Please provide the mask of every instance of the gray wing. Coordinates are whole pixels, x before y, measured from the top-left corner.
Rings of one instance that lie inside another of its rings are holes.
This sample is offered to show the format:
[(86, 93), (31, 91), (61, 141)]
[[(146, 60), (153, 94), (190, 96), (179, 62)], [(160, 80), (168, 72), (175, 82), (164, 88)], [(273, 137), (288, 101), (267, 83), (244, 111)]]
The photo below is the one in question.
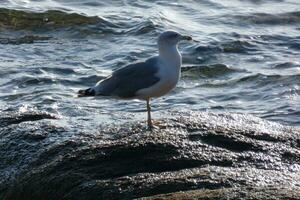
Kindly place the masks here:
[(141, 62), (128, 65), (113, 72), (111, 76), (97, 84), (97, 89), (95, 88), (98, 94), (108, 96), (117, 96), (123, 98), (130, 98), (135, 97), (137, 91), (141, 89), (150, 87), (156, 83), (161, 79), (154, 75), (158, 72), (157, 61), (156, 57), (153, 57), (144, 62)]

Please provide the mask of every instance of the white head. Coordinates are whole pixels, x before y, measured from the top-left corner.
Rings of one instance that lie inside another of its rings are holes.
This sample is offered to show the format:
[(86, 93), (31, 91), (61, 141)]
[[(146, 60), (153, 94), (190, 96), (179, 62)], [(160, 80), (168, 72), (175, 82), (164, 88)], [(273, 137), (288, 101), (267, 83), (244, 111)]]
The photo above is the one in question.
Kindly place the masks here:
[(186, 40), (191, 41), (193, 37), (187, 36), (182, 35), (175, 31), (165, 31), (159, 36), (158, 41), (158, 45), (161, 46), (175, 46), (181, 41)]

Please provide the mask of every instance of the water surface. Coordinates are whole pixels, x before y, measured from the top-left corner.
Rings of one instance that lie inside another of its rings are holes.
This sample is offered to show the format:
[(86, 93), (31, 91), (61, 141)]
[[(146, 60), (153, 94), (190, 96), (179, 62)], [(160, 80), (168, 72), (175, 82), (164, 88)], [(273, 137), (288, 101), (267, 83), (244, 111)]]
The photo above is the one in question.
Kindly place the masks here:
[(104, 123), (121, 123), (129, 121), (146, 119), (145, 102), (139, 101), (123, 101), (106, 98), (76, 98), (76, 92), (80, 89), (91, 86), (116, 69), (130, 63), (144, 59), (157, 53), (156, 38), (163, 30), (171, 29), (193, 36), (199, 43), (183, 43), (178, 45), (183, 57), (182, 77), (176, 89), (166, 96), (153, 100), (152, 104), (154, 118), (163, 117), (173, 112), (183, 110), (194, 110), (230, 113), (246, 113), (285, 124), (300, 126), (300, 2), (296, 0), (273, 0), (269, 1), (253, 0), (225, 0), (181, 1), (103, 1), (89, 0), (84, 2), (75, 0), (68, 1), (64, 0), (3, 0), (0, 6), (0, 106), (1, 112), (10, 111), (24, 112), (31, 111), (43, 111), (60, 117), (59, 123), (63, 123), (80, 128), (94, 126)]

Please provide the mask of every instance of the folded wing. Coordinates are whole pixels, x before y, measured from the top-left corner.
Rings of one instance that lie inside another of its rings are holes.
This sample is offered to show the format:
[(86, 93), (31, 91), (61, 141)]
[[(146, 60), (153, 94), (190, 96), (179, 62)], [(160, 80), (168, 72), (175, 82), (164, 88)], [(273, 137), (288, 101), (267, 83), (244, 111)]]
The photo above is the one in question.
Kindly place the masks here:
[(131, 64), (119, 69), (112, 73), (112, 75), (105, 79), (97, 83), (95, 87), (91, 88), (95, 91), (96, 95), (112, 96), (116, 96), (122, 98), (134, 98), (138, 90), (150, 87), (156, 83), (160, 80), (156, 75), (158, 71), (157, 58), (153, 57), (144, 62), (142, 62)]

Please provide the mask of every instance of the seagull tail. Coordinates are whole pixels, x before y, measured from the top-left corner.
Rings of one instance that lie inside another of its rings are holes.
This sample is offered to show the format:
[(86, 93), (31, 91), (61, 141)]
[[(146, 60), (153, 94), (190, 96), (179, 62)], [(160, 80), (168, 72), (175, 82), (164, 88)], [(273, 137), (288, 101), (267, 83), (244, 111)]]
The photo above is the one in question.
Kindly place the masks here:
[(95, 90), (92, 88), (87, 88), (89, 89), (79, 90), (78, 93), (78, 97), (93, 96), (95, 96)]

